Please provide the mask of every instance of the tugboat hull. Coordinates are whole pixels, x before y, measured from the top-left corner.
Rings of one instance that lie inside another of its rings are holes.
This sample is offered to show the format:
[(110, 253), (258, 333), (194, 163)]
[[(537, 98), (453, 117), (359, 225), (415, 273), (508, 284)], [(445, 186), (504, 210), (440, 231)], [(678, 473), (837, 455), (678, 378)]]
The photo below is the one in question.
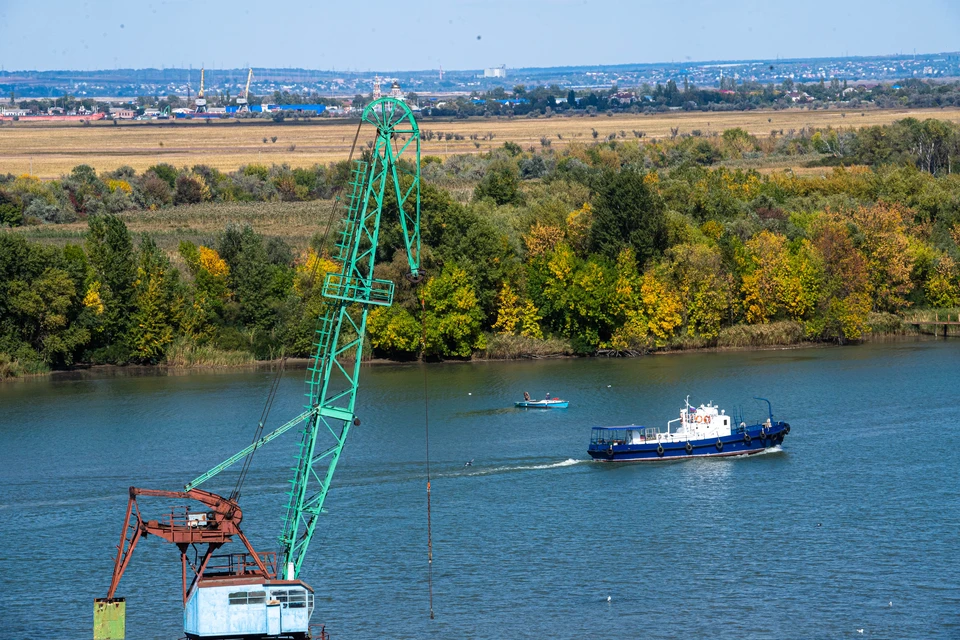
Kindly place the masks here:
[(756, 454), (780, 444), (791, 429), (788, 423), (776, 422), (769, 427), (758, 425), (745, 428), (743, 432), (708, 439), (681, 441), (657, 441), (641, 443), (629, 443), (617, 440), (591, 442), (587, 452), (595, 460), (607, 462), (649, 462), (706, 457), (719, 457)]

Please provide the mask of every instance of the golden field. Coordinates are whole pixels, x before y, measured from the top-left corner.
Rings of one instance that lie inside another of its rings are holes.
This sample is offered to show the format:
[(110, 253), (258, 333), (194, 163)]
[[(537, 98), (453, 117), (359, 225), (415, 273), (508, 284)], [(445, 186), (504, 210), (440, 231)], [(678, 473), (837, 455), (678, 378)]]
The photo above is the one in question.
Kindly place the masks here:
[[(0, 128), (0, 173), (30, 174), (47, 179), (59, 177), (78, 164), (88, 164), (101, 172), (128, 165), (139, 171), (162, 161), (179, 167), (205, 164), (228, 172), (248, 163), (287, 164), (296, 167), (347, 159), (356, 129), (356, 121), (324, 119), (310, 122), (280, 123), (236, 120), (122, 123), (97, 122), (87, 126), (77, 123), (1, 123)], [(422, 154), (441, 155), (487, 151), (508, 141), (539, 149), (542, 137), (550, 140), (551, 148), (560, 148), (574, 141), (591, 142), (593, 129), (601, 140), (610, 134), (624, 132), (628, 140), (634, 137), (633, 131), (644, 131), (645, 139), (669, 137), (674, 127), (682, 134), (698, 130), (705, 136), (738, 126), (762, 138), (774, 130), (835, 127), (859, 127), (890, 123), (906, 117), (942, 119), (960, 123), (960, 108), (941, 109), (844, 111), (839, 109), (732, 112), (723, 113), (681, 112), (646, 115), (637, 114), (524, 118), (423, 119), (420, 129), (461, 134), (464, 140), (423, 141)], [(372, 129), (360, 132), (360, 146), (373, 137)]]

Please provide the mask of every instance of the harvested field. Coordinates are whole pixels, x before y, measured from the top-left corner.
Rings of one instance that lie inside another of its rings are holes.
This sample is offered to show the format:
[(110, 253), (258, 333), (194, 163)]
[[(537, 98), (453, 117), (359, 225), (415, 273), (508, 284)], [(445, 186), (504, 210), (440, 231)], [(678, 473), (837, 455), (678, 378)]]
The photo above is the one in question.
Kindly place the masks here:
[[(288, 164), (295, 167), (346, 159), (356, 130), (356, 121), (322, 119), (309, 122), (274, 123), (236, 120), (167, 122), (93, 123), (89, 125), (57, 123), (7, 123), (0, 126), (0, 173), (31, 174), (47, 179), (61, 176), (79, 164), (89, 164), (100, 172), (128, 165), (140, 171), (161, 161), (180, 167), (204, 164), (228, 171), (249, 163)], [(487, 151), (511, 140), (526, 148), (541, 148), (541, 139), (549, 140), (551, 148), (560, 148), (574, 141), (592, 142), (594, 129), (599, 140), (622, 132), (627, 139), (634, 139), (636, 132), (643, 132), (645, 139), (669, 137), (673, 128), (681, 134), (699, 130), (703, 136), (740, 126), (756, 136), (768, 136), (772, 130), (788, 132), (806, 127), (859, 127), (890, 123), (906, 117), (931, 118), (960, 122), (960, 109), (944, 109), (847, 111), (843, 110), (792, 110), (715, 113), (690, 112), (644, 115), (637, 114), (524, 118), (422, 119), (421, 130), (460, 135), (463, 140), (423, 140), (423, 154), (441, 155)], [(361, 132), (361, 144), (371, 137)]]

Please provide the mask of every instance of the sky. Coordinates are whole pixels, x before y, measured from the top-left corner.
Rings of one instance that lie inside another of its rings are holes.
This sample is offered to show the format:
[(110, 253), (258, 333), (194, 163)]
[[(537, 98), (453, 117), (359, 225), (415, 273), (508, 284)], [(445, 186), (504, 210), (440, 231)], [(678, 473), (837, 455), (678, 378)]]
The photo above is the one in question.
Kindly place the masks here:
[(787, 2), (772, 0), (656, 0), (444, 0), (288, 2), (237, 0), (69, 0), (0, 0), (0, 64), (5, 71), (22, 70), (192, 67), (222, 68), (265, 67), (377, 71), (477, 69), (505, 64), (508, 68), (690, 61), (930, 53), (960, 50), (960, 2), (953, 0), (810, 0)]

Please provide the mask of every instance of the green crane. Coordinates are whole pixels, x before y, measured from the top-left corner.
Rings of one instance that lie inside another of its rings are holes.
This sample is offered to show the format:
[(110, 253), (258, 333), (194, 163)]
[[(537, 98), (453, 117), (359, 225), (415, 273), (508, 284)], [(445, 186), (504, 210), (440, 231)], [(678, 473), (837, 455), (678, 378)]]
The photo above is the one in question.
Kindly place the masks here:
[[(367, 316), (371, 306), (391, 306), (395, 283), (373, 277), (382, 213), (386, 202), (395, 207), (413, 281), (420, 280), (420, 137), (413, 115), (402, 101), (386, 96), (365, 107), (360, 121), (376, 127), (376, 141), (354, 168), (349, 184), (350, 196), (333, 258), (340, 264), (339, 271), (325, 274), (321, 290), (326, 305), (314, 332), (314, 350), (306, 379), (306, 410), (273, 431), (261, 436), (280, 378), (275, 378), (252, 444), (188, 484), (182, 492), (131, 487), (108, 596), (94, 601), (94, 637), (98, 640), (123, 639), (125, 632), (125, 599), (116, 596), (119, 582), (139, 541), (149, 535), (175, 544), (180, 549), (184, 608), (184, 632), (190, 637), (236, 637), (237, 633), (267, 638), (306, 637), (313, 608), (313, 589), (298, 578), (350, 429), (359, 423), (355, 409)], [(273, 563), (271, 554), (257, 552), (241, 531), (240, 487), (255, 450), (298, 425), (302, 426), (294, 476), (291, 480), (277, 563)], [(196, 487), (241, 460), (245, 461), (234, 492), (226, 498)], [(138, 497), (193, 500), (202, 506), (176, 508), (157, 520), (142, 517)], [(227, 596), (231, 604), (265, 602), (262, 619), (250, 616), (245, 608), (221, 607)], [(237, 537), (247, 552), (220, 556), (212, 554)], [(238, 576), (246, 579), (241, 584), (231, 580)], [(429, 533), (429, 483), (428, 479), (428, 529)]]
[[(322, 293), (329, 302), (326, 313), (319, 319), (315, 334), (315, 351), (308, 370), (306, 389), (308, 415), (301, 434), (295, 474), (292, 480), (283, 531), (280, 537), (280, 563), (288, 580), (297, 579), (351, 425), (359, 423), (354, 412), (368, 311), (372, 305), (390, 306), (393, 300), (394, 282), (373, 278), (382, 210), (388, 191), (396, 200), (402, 234), (412, 278), (420, 279), (420, 140), (418, 127), (412, 113), (402, 101), (387, 97), (374, 101), (364, 109), (362, 120), (376, 126), (377, 136), (368, 159), (357, 162), (350, 185), (351, 194), (335, 258), (342, 266), (339, 273), (328, 273), (324, 279)], [(401, 158), (405, 153), (410, 161), (402, 163)]]
[(371, 306), (391, 306), (395, 283), (373, 277), (384, 200), (395, 201), (412, 280), (422, 278), (420, 259), (420, 133), (412, 113), (403, 101), (385, 96), (369, 104), (363, 111), (362, 122), (376, 127), (376, 138), (371, 151), (355, 164), (349, 184), (349, 199), (333, 258), (341, 265), (339, 272), (326, 274), (322, 284), (322, 295), (326, 299), (325, 312), (318, 320), (313, 340), (314, 352), (307, 372), (304, 412), (185, 486), (188, 492), (296, 425), (302, 425), (294, 476), (290, 483), (283, 530), (279, 538), (278, 572), (290, 581), (298, 577), (351, 426), (359, 424), (355, 410), (366, 321)]

